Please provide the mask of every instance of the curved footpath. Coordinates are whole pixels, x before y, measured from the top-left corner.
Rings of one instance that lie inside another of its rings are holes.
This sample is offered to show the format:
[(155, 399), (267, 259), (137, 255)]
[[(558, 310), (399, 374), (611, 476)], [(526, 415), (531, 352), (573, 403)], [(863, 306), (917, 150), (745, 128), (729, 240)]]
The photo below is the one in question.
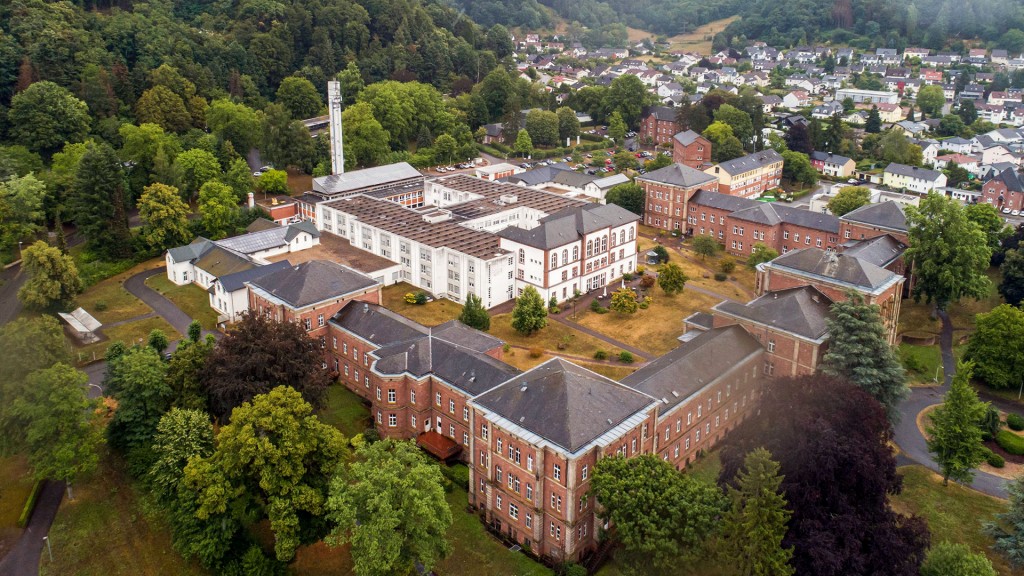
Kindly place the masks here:
[[(912, 388), (910, 393), (900, 406), (901, 419), (894, 431), (894, 438), (902, 453), (898, 461), (899, 465), (910, 464), (920, 464), (938, 473), (939, 468), (928, 450), (926, 441), (916, 423), (917, 415), (930, 406), (942, 403), (945, 394), (949, 389), (956, 367), (952, 346), (953, 327), (947, 314), (940, 310), (939, 315), (942, 321), (942, 329), (940, 335), (940, 346), (945, 378), (942, 386)], [(1008, 497), (1006, 486), (1008, 480), (988, 473), (977, 471), (970, 487), (985, 494), (1004, 499)], [(992, 402), (1000, 407), (1008, 406), (1002, 402)]]

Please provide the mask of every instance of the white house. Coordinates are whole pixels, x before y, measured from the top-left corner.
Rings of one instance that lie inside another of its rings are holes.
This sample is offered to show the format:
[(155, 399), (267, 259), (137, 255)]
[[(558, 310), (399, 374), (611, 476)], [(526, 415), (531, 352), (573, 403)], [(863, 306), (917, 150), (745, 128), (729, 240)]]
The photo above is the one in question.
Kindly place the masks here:
[(946, 187), (947, 179), (946, 175), (938, 171), (895, 163), (890, 163), (883, 172), (883, 185), (896, 189), (902, 189), (923, 194), (927, 193), (938, 187)]
[(286, 260), (260, 266), (221, 276), (215, 280), (208, 291), (210, 306), (220, 315), (218, 322), (234, 322), (240, 319), (241, 315), (249, 310), (249, 300), (246, 282), (252, 281), (279, 270), (291, 267), (290, 263)]

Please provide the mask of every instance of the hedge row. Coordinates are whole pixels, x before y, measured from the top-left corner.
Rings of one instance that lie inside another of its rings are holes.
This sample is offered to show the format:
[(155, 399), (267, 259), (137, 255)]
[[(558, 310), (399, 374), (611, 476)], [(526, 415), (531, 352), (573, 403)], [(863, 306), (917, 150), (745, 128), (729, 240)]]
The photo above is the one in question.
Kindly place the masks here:
[(1012, 413), (1007, 415), (1006, 420), (1008, 427), (1012, 430), (1016, 431), (1020, 431), (1024, 430), (1024, 417), (1018, 414)]
[(31, 516), (33, 511), (43, 484), (43, 480), (37, 480), (34, 484), (29, 496), (25, 504), (22, 512), (17, 522), (17, 526), (20, 528), (24, 528), (27, 524)]
[(1013, 433), (1007, 430), (1002, 430), (997, 433), (995, 439), (997, 444), (1008, 453), (1015, 455), (1024, 455), (1024, 438)]

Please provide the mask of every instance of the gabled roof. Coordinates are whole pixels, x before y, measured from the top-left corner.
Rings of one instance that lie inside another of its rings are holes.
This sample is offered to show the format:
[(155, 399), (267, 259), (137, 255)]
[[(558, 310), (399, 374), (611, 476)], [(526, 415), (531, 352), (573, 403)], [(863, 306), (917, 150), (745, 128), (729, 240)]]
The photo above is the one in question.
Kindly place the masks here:
[(927, 181), (936, 181), (942, 174), (940, 171), (930, 170), (923, 168), (895, 163), (890, 163), (884, 170), (884, 172), (895, 174), (911, 178), (921, 179)]
[(213, 242), (201, 236), (198, 237), (190, 244), (169, 249), (168, 253), (174, 262), (179, 263), (198, 259), (214, 246)]
[(292, 267), (283, 268), (249, 281), (251, 286), (285, 303), (293, 309), (299, 309), (325, 301), (337, 299), (349, 294), (365, 290), (377, 285), (376, 281), (356, 271), (338, 264), (324, 260), (311, 260)]
[(843, 165), (852, 161), (852, 159), (844, 156), (818, 151), (814, 151), (810, 156), (811, 161), (819, 161), (832, 164)]
[(868, 261), (846, 254), (838, 254), (816, 248), (806, 248), (788, 252), (771, 261), (767, 266), (791, 269), (802, 273), (872, 291), (885, 286), (898, 279), (898, 275)]
[(675, 163), (637, 177), (637, 179), (652, 182), (660, 183), (678, 187), (689, 188), (695, 187), (717, 181), (717, 177), (695, 169), (680, 163)]
[(727, 374), (729, 370), (762, 351), (762, 345), (738, 324), (709, 330), (646, 365), (622, 380), (622, 384), (632, 387), (659, 400), (661, 404), (660, 412), (664, 413)]
[(634, 221), (639, 220), (639, 216), (615, 204), (600, 204), (592, 203), (580, 206), (566, 208), (539, 220), (539, 225), (529, 230), (514, 226), (510, 226), (498, 232), (498, 236), (522, 244), (542, 249), (555, 248), (577, 240), (582, 236), (604, 228), (621, 226)]
[(245, 256), (216, 244), (209, 249), (194, 263), (195, 267), (201, 269), (216, 278), (254, 268), (258, 266)]
[(791, 333), (813, 341), (823, 341), (827, 335), (827, 321), (832, 300), (810, 285), (767, 293), (745, 304), (731, 301), (724, 301), (711, 308), (718, 313)]
[(729, 218), (768, 225), (786, 223), (821, 231), (835, 233), (839, 232), (839, 219), (833, 215), (784, 205), (776, 203), (759, 202), (755, 201), (752, 205), (729, 214)]
[(257, 279), (282, 269), (286, 269), (290, 267), (290, 263), (286, 260), (281, 261), (222, 276), (217, 279), (225, 291), (230, 293), (244, 288), (246, 283)]
[(347, 193), (371, 186), (377, 187), (390, 182), (397, 182), (409, 179), (422, 178), (422, 174), (405, 161), (392, 164), (368, 168), (337, 174), (314, 178), (315, 187), (330, 195)]
[(554, 358), (477, 397), (473, 402), (517, 426), (544, 439), (570, 453), (574, 453), (590, 444), (634, 415), (652, 405), (655, 401), (650, 396), (559, 358)]
[(692, 130), (687, 130), (678, 133), (674, 135), (674, 139), (684, 146), (688, 146), (694, 142), (699, 138), (704, 139), (702, 135)]
[(775, 163), (780, 163), (784, 160), (779, 153), (771, 149), (762, 151), (717, 164), (717, 168), (724, 172), (733, 175), (744, 173), (753, 170)]
[(870, 225), (895, 231), (906, 233), (908, 229), (905, 214), (901, 204), (891, 201), (881, 202), (881, 203), (865, 205), (842, 216), (840, 220)]
[(303, 222), (281, 226), (276, 226), (258, 231), (216, 241), (218, 245), (243, 254), (251, 254), (288, 245), (293, 239), (301, 233), (306, 233), (315, 238), (320, 238), (320, 233), (312, 222), (302, 221)]
[(1008, 191), (1024, 192), (1024, 180), (1022, 180), (1021, 175), (1016, 169), (1009, 168), (996, 175), (992, 180), (998, 181), (1006, 185)]
[(849, 257), (853, 257), (880, 267), (884, 268), (900, 257), (905, 251), (907, 246), (888, 233), (871, 239), (849, 241), (843, 244), (844, 249), (841, 255)]
[(676, 109), (671, 107), (661, 106), (653, 106), (644, 110), (643, 115), (644, 118), (652, 115), (659, 121), (675, 121)]

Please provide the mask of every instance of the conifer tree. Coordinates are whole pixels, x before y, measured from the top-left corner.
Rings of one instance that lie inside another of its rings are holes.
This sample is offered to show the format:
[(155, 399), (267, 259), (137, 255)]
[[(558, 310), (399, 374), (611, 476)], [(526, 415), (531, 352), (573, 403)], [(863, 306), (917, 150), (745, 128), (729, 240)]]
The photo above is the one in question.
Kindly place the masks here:
[(487, 311), (483, 306), (480, 298), (472, 293), (467, 296), (466, 303), (459, 317), (459, 321), (473, 328), (484, 331), (490, 330), (490, 317)]
[(786, 509), (786, 499), (780, 488), (783, 478), (780, 474), (780, 465), (772, 459), (770, 452), (763, 448), (758, 448), (745, 455), (744, 469), (738, 472), (734, 487), (729, 487), (729, 495), (732, 502), (730, 510), (724, 515), (722, 527), (726, 551), (740, 576), (788, 576), (794, 574), (794, 568), (788, 564), (794, 550), (782, 546), (791, 512)]
[(899, 420), (898, 404), (909, 392), (906, 382), (905, 371), (894, 349), (888, 342), (885, 328), (877, 305), (866, 304), (860, 295), (851, 293), (846, 301), (835, 302), (831, 307), (831, 315), (828, 321), (829, 347), (823, 359), (823, 370), (826, 374), (844, 378), (864, 389), (882, 404), (890, 421), (894, 424)]
[(877, 107), (873, 106), (868, 115), (865, 125), (865, 131), (868, 133), (881, 133), (881, 119)]
[(973, 367), (973, 363), (960, 362), (950, 389), (946, 394), (944, 404), (940, 405), (930, 416), (931, 424), (925, 429), (929, 437), (928, 444), (929, 451), (933, 453), (943, 476), (943, 485), (947, 485), (950, 478), (961, 483), (970, 483), (974, 475), (974, 468), (984, 461), (986, 451), (982, 443), (982, 430), (980, 424), (988, 408), (988, 403), (979, 401), (977, 394), (970, 384)]
[(547, 308), (539, 293), (532, 286), (528, 286), (516, 300), (512, 313), (512, 328), (524, 335), (529, 335), (547, 326)]
[(1007, 511), (996, 515), (995, 521), (985, 523), (984, 528), (986, 532), (995, 539), (994, 549), (1006, 555), (1013, 565), (1020, 567), (1024, 566), (1024, 477), (1023, 475), (1007, 485), (1007, 490), (1009, 494), (1009, 505)]

